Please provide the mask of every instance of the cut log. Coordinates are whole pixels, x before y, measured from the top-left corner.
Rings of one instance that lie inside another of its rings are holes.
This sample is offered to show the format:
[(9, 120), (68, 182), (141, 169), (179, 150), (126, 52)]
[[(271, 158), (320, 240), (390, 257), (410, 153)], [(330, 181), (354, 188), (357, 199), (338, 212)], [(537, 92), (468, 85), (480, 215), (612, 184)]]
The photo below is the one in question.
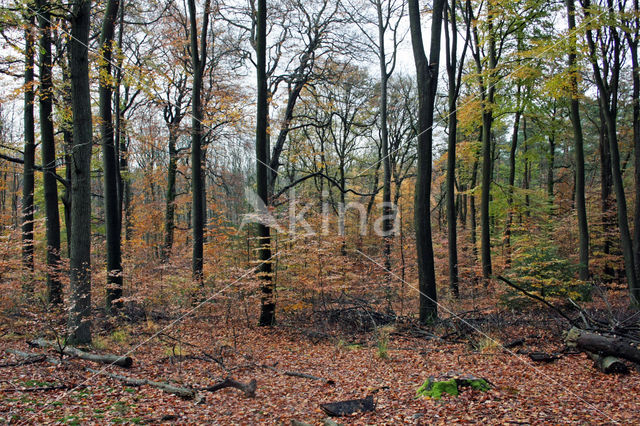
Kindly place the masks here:
[(600, 371), (606, 374), (628, 374), (629, 370), (626, 364), (622, 362), (619, 358), (612, 356), (603, 356), (590, 352), (586, 352), (589, 357), (594, 361), (594, 367)]
[(375, 410), (375, 405), (373, 395), (370, 395), (363, 399), (357, 399), (321, 404), (320, 406), (324, 412), (330, 416), (346, 416), (358, 412), (369, 412)]
[(598, 355), (608, 355), (625, 359), (632, 362), (640, 364), (640, 351), (639, 349), (623, 339), (618, 337), (609, 337), (578, 329), (574, 327), (566, 334), (565, 341), (568, 347), (575, 347), (584, 351), (592, 352)]
[(85, 352), (76, 348), (68, 346), (62, 348), (57, 343), (45, 340), (45, 339), (40, 338), (27, 343), (33, 346), (43, 348), (52, 348), (57, 351), (73, 357), (75, 357), (103, 364), (112, 365), (116, 365), (125, 368), (131, 367), (133, 362), (131, 357), (125, 356), (126, 357), (110, 354), (96, 354)]
[(257, 383), (255, 379), (251, 380), (249, 383), (245, 383), (239, 382), (230, 378), (226, 378), (225, 380), (218, 383), (214, 385), (204, 388), (200, 390), (214, 392), (226, 388), (235, 388), (243, 392), (247, 397), (254, 398), (257, 387)]

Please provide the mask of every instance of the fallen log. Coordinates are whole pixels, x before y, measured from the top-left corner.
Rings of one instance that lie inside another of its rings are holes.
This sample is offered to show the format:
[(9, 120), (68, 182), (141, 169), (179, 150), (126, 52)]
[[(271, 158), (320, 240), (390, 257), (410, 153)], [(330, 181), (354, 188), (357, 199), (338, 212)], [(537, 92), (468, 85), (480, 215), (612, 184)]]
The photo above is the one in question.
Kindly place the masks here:
[(568, 331), (565, 337), (565, 342), (568, 347), (576, 348), (585, 352), (594, 360), (596, 368), (605, 373), (624, 373), (628, 372), (628, 368), (618, 358), (622, 358), (635, 363), (640, 363), (640, 350), (624, 340), (618, 337), (609, 337), (586, 331), (574, 327)]
[(204, 391), (215, 392), (222, 389), (227, 388), (235, 388), (243, 392), (247, 397), (254, 398), (257, 387), (257, 383), (255, 379), (252, 379), (249, 383), (245, 383), (239, 382), (230, 378), (226, 378), (226, 379), (214, 385), (199, 389)]
[(566, 339), (567, 346), (573, 346), (583, 350), (598, 354), (615, 356), (640, 364), (640, 350), (621, 338), (617, 337), (609, 337), (582, 330), (573, 327), (567, 334)]
[[(192, 399), (196, 397), (196, 392), (194, 389), (178, 387), (167, 383), (153, 381), (146, 379), (137, 379), (104, 371), (94, 369), (87, 367), (81, 367), (86, 371), (96, 375), (100, 375), (125, 382), (125, 384), (132, 386), (138, 386), (147, 385), (158, 388), (168, 393), (174, 394), (182, 398), (188, 399)], [(6, 352), (27, 358), (35, 356), (42, 356), (42, 354), (32, 354), (13, 349), (6, 349)], [(61, 364), (61, 360), (50, 357), (46, 357), (47, 362), (57, 365)]]
[(69, 346), (62, 347), (56, 343), (40, 338), (27, 343), (33, 346), (43, 348), (52, 348), (67, 355), (95, 362), (110, 365), (116, 365), (125, 368), (131, 367), (133, 362), (132, 358), (128, 356), (121, 356), (110, 354), (96, 354), (85, 352), (76, 348)]
[(606, 374), (628, 374), (629, 370), (626, 364), (616, 357), (612, 356), (603, 356), (590, 352), (586, 352), (589, 357), (594, 361), (594, 366), (600, 371)]
[(165, 382), (159, 382), (146, 379), (138, 379), (104, 371), (96, 370), (91, 368), (85, 367), (85, 371), (122, 381), (129, 386), (139, 386), (148, 385), (162, 390), (168, 393), (173, 394), (185, 399), (194, 399), (196, 396), (196, 391), (193, 389), (175, 386)]

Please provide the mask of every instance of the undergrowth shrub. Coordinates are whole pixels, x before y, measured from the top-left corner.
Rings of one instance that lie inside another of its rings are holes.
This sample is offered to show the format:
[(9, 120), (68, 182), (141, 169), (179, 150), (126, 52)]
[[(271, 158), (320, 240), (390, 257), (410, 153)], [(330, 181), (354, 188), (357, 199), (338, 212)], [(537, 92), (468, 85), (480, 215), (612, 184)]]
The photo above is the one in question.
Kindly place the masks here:
[[(511, 267), (507, 274), (515, 283), (532, 293), (536, 294), (545, 299), (552, 298), (569, 298), (580, 301), (591, 300), (591, 285), (577, 279), (578, 265), (561, 255), (558, 247), (551, 235), (544, 237), (525, 234), (516, 239), (514, 243)], [(501, 302), (512, 308), (520, 308), (530, 304), (530, 300), (520, 292), (511, 289), (501, 296)]]

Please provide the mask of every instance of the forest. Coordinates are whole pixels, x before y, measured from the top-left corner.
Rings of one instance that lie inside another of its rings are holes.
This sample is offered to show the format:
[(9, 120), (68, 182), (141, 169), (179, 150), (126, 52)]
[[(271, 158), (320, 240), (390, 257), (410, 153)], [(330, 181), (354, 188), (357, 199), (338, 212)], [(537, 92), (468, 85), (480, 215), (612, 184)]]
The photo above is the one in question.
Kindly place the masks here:
[(10, 424), (275, 424), (280, 425), (417, 424), (635, 424), (640, 422), (640, 127), (640, 0), (148, 0), (0, 0), (0, 422)]

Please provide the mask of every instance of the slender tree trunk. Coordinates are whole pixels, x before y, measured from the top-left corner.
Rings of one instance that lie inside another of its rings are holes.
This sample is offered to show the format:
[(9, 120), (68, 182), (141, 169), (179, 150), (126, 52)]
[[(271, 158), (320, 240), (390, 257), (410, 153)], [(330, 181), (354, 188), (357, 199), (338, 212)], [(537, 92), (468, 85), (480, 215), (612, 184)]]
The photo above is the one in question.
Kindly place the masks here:
[(72, 192), (71, 183), (72, 179), (71, 172), (72, 168), (71, 159), (71, 155), (73, 143), (73, 138), (72, 127), (63, 130), (64, 151), (65, 171), (65, 178), (68, 183), (65, 188), (65, 191), (62, 197), (62, 201), (64, 206), (64, 215), (67, 244), (67, 256), (71, 258), (71, 245), (73, 228), (72, 223)]
[(486, 89), (487, 96), (485, 98), (483, 103), (482, 122), (482, 170), (481, 215), (481, 256), (483, 275), (486, 286), (492, 273), (491, 250), (490, 203), (490, 195), (492, 179), (492, 149), (491, 132), (493, 121), (493, 113), (495, 86), (494, 80), (496, 76), (494, 75), (497, 63), (496, 54), (496, 44), (493, 26), (493, 11), (491, 7), (491, 3), (487, 3), (488, 13), (487, 19), (488, 25), (488, 49), (489, 59)]
[[(515, 114), (511, 142), (509, 161), (509, 175), (507, 199), (507, 210), (508, 208), (505, 230), (504, 240), (506, 251), (506, 266), (509, 267), (511, 263), (511, 239), (513, 216), (513, 195), (515, 184), (516, 162), (516, 157), (520, 119), (522, 114), (522, 110), (518, 109)], [(521, 87), (519, 84), (518, 89), (518, 104), (520, 103)]]
[(167, 186), (165, 210), (165, 230), (162, 260), (166, 261), (170, 258), (173, 245), (174, 236), (175, 220), (176, 179), (177, 167), (176, 131), (171, 123), (169, 131), (169, 162), (167, 174)]
[(638, 47), (640, 35), (640, 10), (638, 0), (633, 0), (633, 8), (635, 15), (631, 27), (632, 31), (626, 33), (631, 55), (632, 77), (633, 87), (632, 92), (633, 114), (633, 136), (635, 159), (635, 172), (634, 176), (635, 184), (635, 202), (634, 225), (634, 259), (636, 271), (636, 276), (640, 281), (640, 62), (638, 58)]
[[(600, 112), (599, 146), (600, 162), (600, 177), (601, 185), (600, 189), (601, 209), (602, 231), (602, 253), (607, 257), (611, 252), (613, 245), (611, 236), (616, 227), (613, 217), (612, 187), (613, 185), (612, 181), (611, 162), (610, 153), (605, 121), (602, 112)], [(604, 269), (604, 273), (606, 277), (606, 281), (609, 282), (613, 279), (615, 272), (609, 261), (605, 259)]]
[[(393, 234), (393, 211), (391, 203), (391, 161), (389, 149), (388, 120), (388, 81), (391, 73), (387, 70), (387, 59), (385, 45), (385, 29), (382, 0), (377, 0), (376, 5), (378, 29), (378, 53), (380, 77), (380, 118), (381, 154), (383, 166), (383, 195), (382, 199), (383, 205), (382, 211), (383, 217), (382, 228), (384, 263), (384, 268), (390, 272), (385, 274), (385, 278), (387, 298), (389, 309), (391, 309), (391, 302), (390, 298), (391, 290), (390, 286), (391, 276), (391, 249)], [(395, 50), (391, 54), (396, 55)]]
[(24, 267), (29, 271), (33, 272), (34, 268), (34, 177), (35, 151), (34, 110), (34, 37), (33, 33), (34, 19), (32, 15), (30, 21), (25, 30), (25, 69), (24, 74), (25, 82), (24, 105), (24, 157), (23, 180), (22, 211), (22, 259)]
[(191, 152), (192, 172), (191, 176), (192, 190), (192, 233), (193, 237), (192, 268), (192, 276), (194, 281), (202, 285), (203, 281), (203, 255), (204, 225), (203, 208), (204, 204), (203, 195), (202, 162), (202, 126), (203, 114), (201, 100), (201, 94), (204, 68), (207, 61), (207, 38), (210, 9), (210, 0), (205, 1), (203, 28), (200, 37), (200, 46), (198, 46), (198, 33), (195, 0), (188, 0), (190, 23), (190, 37), (193, 72), (192, 111), (192, 141)]
[(111, 78), (111, 63), (116, 19), (119, 7), (119, 0), (107, 0), (101, 35), (101, 48), (99, 90), (100, 128), (103, 162), (104, 184), (104, 197), (106, 244), (107, 255), (106, 264), (107, 269), (106, 304), (107, 311), (112, 314), (116, 313), (122, 306), (121, 302), (123, 281), (122, 276), (120, 224), (120, 208), (118, 198), (118, 160), (115, 147), (112, 111), (112, 98), (113, 88)]
[[(269, 206), (269, 186), (267, 165), (268, 161), (268, 110), (266, 64), (266, 0), (258, 0), (256, 45), (257, 65), (257, 94), (256, 117), (256, 151), (257, 195), (263, 202), (263, 206)], [(272, 278), (271, 245), (270, 228), (262, 222), (257, 224), (258, 230), (259, 251), (258, 256), (261, 262), (258, 269), (258, 275), (263, 281), (262, 288), (261, 311), (259, 322), (259, 326), (271, 326), (275, 324), (275, 286)]]
[[(115, 75), (114, 110), (114, 147), (116, 152), (117, 174), (118, 210), (119, 218), (118, 223), (120, 236), (122, 233), (122, 228), (125, 221), (128, 222), (128, 212), (123, 210), (124, 202), (124, 192), (126, 176), (126, 160), (122, 151), (126, 152), (124, 129), (124, 120), (121, 102), (121, 92), (123, 59), (122, 50), (124, 26), (124, 20), (125, 0), (122, 0), (119, 5), (118, 18), (118, 24), (117, 55)], [(125, 237), (128, 241), (127, 235), (128, 229), (126, 229)], [(127, 222), (126, 227), (129, 227)]]
[(72, 185), (72, 221), (73, 227), (71, 248), (70, 273), (71, 301), (69, 323), (70, 333), (69, 342), (74, 344), (89, 343), (91, 338), (91, 185), (92, 122), (89, 83), (88, 51), (91, 5), (91, 0), (76, 0), (73, 4), (73, 17), (71, 21), (70, 62), (73, 118)]
[(528, 219), (530, 216), (530, 198), (529, 191), (531, 184), (531, 167), (528, 154), (529, 147), (529, 143), (527, 131), (527, 118), (525, 115), (522, 120), (523, 122), (523, 148), (524, 166), (523, 187), (525, 194), (525, 215)]
[(433, 118), (435, 99), (437, 90), (441, 32), (444, 4), (445, 0), (434, 0), (431, 30), (431, 39), (429, 63), (424, 50), (420, 20), (420, 9), (418, 0), (409, 0), (408, 4), (410, 23), (411, 38), (417, 77), (419, 104), (419, 117), (417, 155), (417, 169), (414, 218), (415, 222), (420, 298), (419, 317), (420, 323), (429, 323), (437, 318), (437, 295), (432, 237), (430, 205), (432, 162)]
[(50, 8), (49, 2), (45, 0), (38, 0), (38, 21), (40, 29), (39, 57), (40, 83), (39, 97), (40, 111), (41, 144), (43, 167), (43, 181), (46, 217), (47, 239), (47, 287), (49, 303), (56, 304), (62, 303), (62, 285), (59, 275), (60, 253), (60, 224), (58, 202), (57, 182), (55, 177), (56, 169), (56, 158), (52, 110), (53, 91), (52, 82), (52, 61), (51, 57)]
[[(449, 283), (451, 291), (455, 298), (459, 298), (459, 284), (456, 215), (455, 200), (455, 175), (457, 132), (457, 78), (456, 74), (457, 68), (457, 27), (455, 11), (455, 0), (453, 0), (449, 9), (444, 11), (445, 29), (446, 55), (446, 66), (448, 77), (448, 125), (449, 129), (447, 153), (447, 173), (446, 177), (448, 249)], [(452, 27), (449, 32), (449, 23)]]
[(554, 202), (554, 176), (555, 154), (556, 146), (555, 135), (555, 131), (548, 137), (549, 148), (548, 159), (547, 182), (547, 195), (550, 208), (553, 208)]
[[(478, 258), (477, 235), (477, 226), (476, 203), (476, 196), (473, 194), (469, 194), (469, 208), (470, 228), (472, 251), (474, 259), (477, 263)], [(477, 157), (474, 162), (472, 170), (471, 185), (471, 189), (475, 191), (477, 180), (477, 174), (479, 163)]]
[[(73, 230), (72, 221), (72, 161), (73, 139), (73, 123), (72, 114), (65, 114), (62, 118), (62, 127), (64, 150), (65, 178), (67, 182), (62, 198), (64, 209), (64, 215), (67, 245), (67, 257), (71, 258), (71, 247)], [(67, 81), (71, 81), (70, 64), (70, 56), (69, 54), (60, 60), (60, 65), (63, 77)], [(63, 85), (62, 90), (62, 99), (65, 106), (70, 109), (72, 104), (72, 97), (70, 85)], [(61, 50), (63, 41), (61, 37), (57, 37), (56, 48)]]

